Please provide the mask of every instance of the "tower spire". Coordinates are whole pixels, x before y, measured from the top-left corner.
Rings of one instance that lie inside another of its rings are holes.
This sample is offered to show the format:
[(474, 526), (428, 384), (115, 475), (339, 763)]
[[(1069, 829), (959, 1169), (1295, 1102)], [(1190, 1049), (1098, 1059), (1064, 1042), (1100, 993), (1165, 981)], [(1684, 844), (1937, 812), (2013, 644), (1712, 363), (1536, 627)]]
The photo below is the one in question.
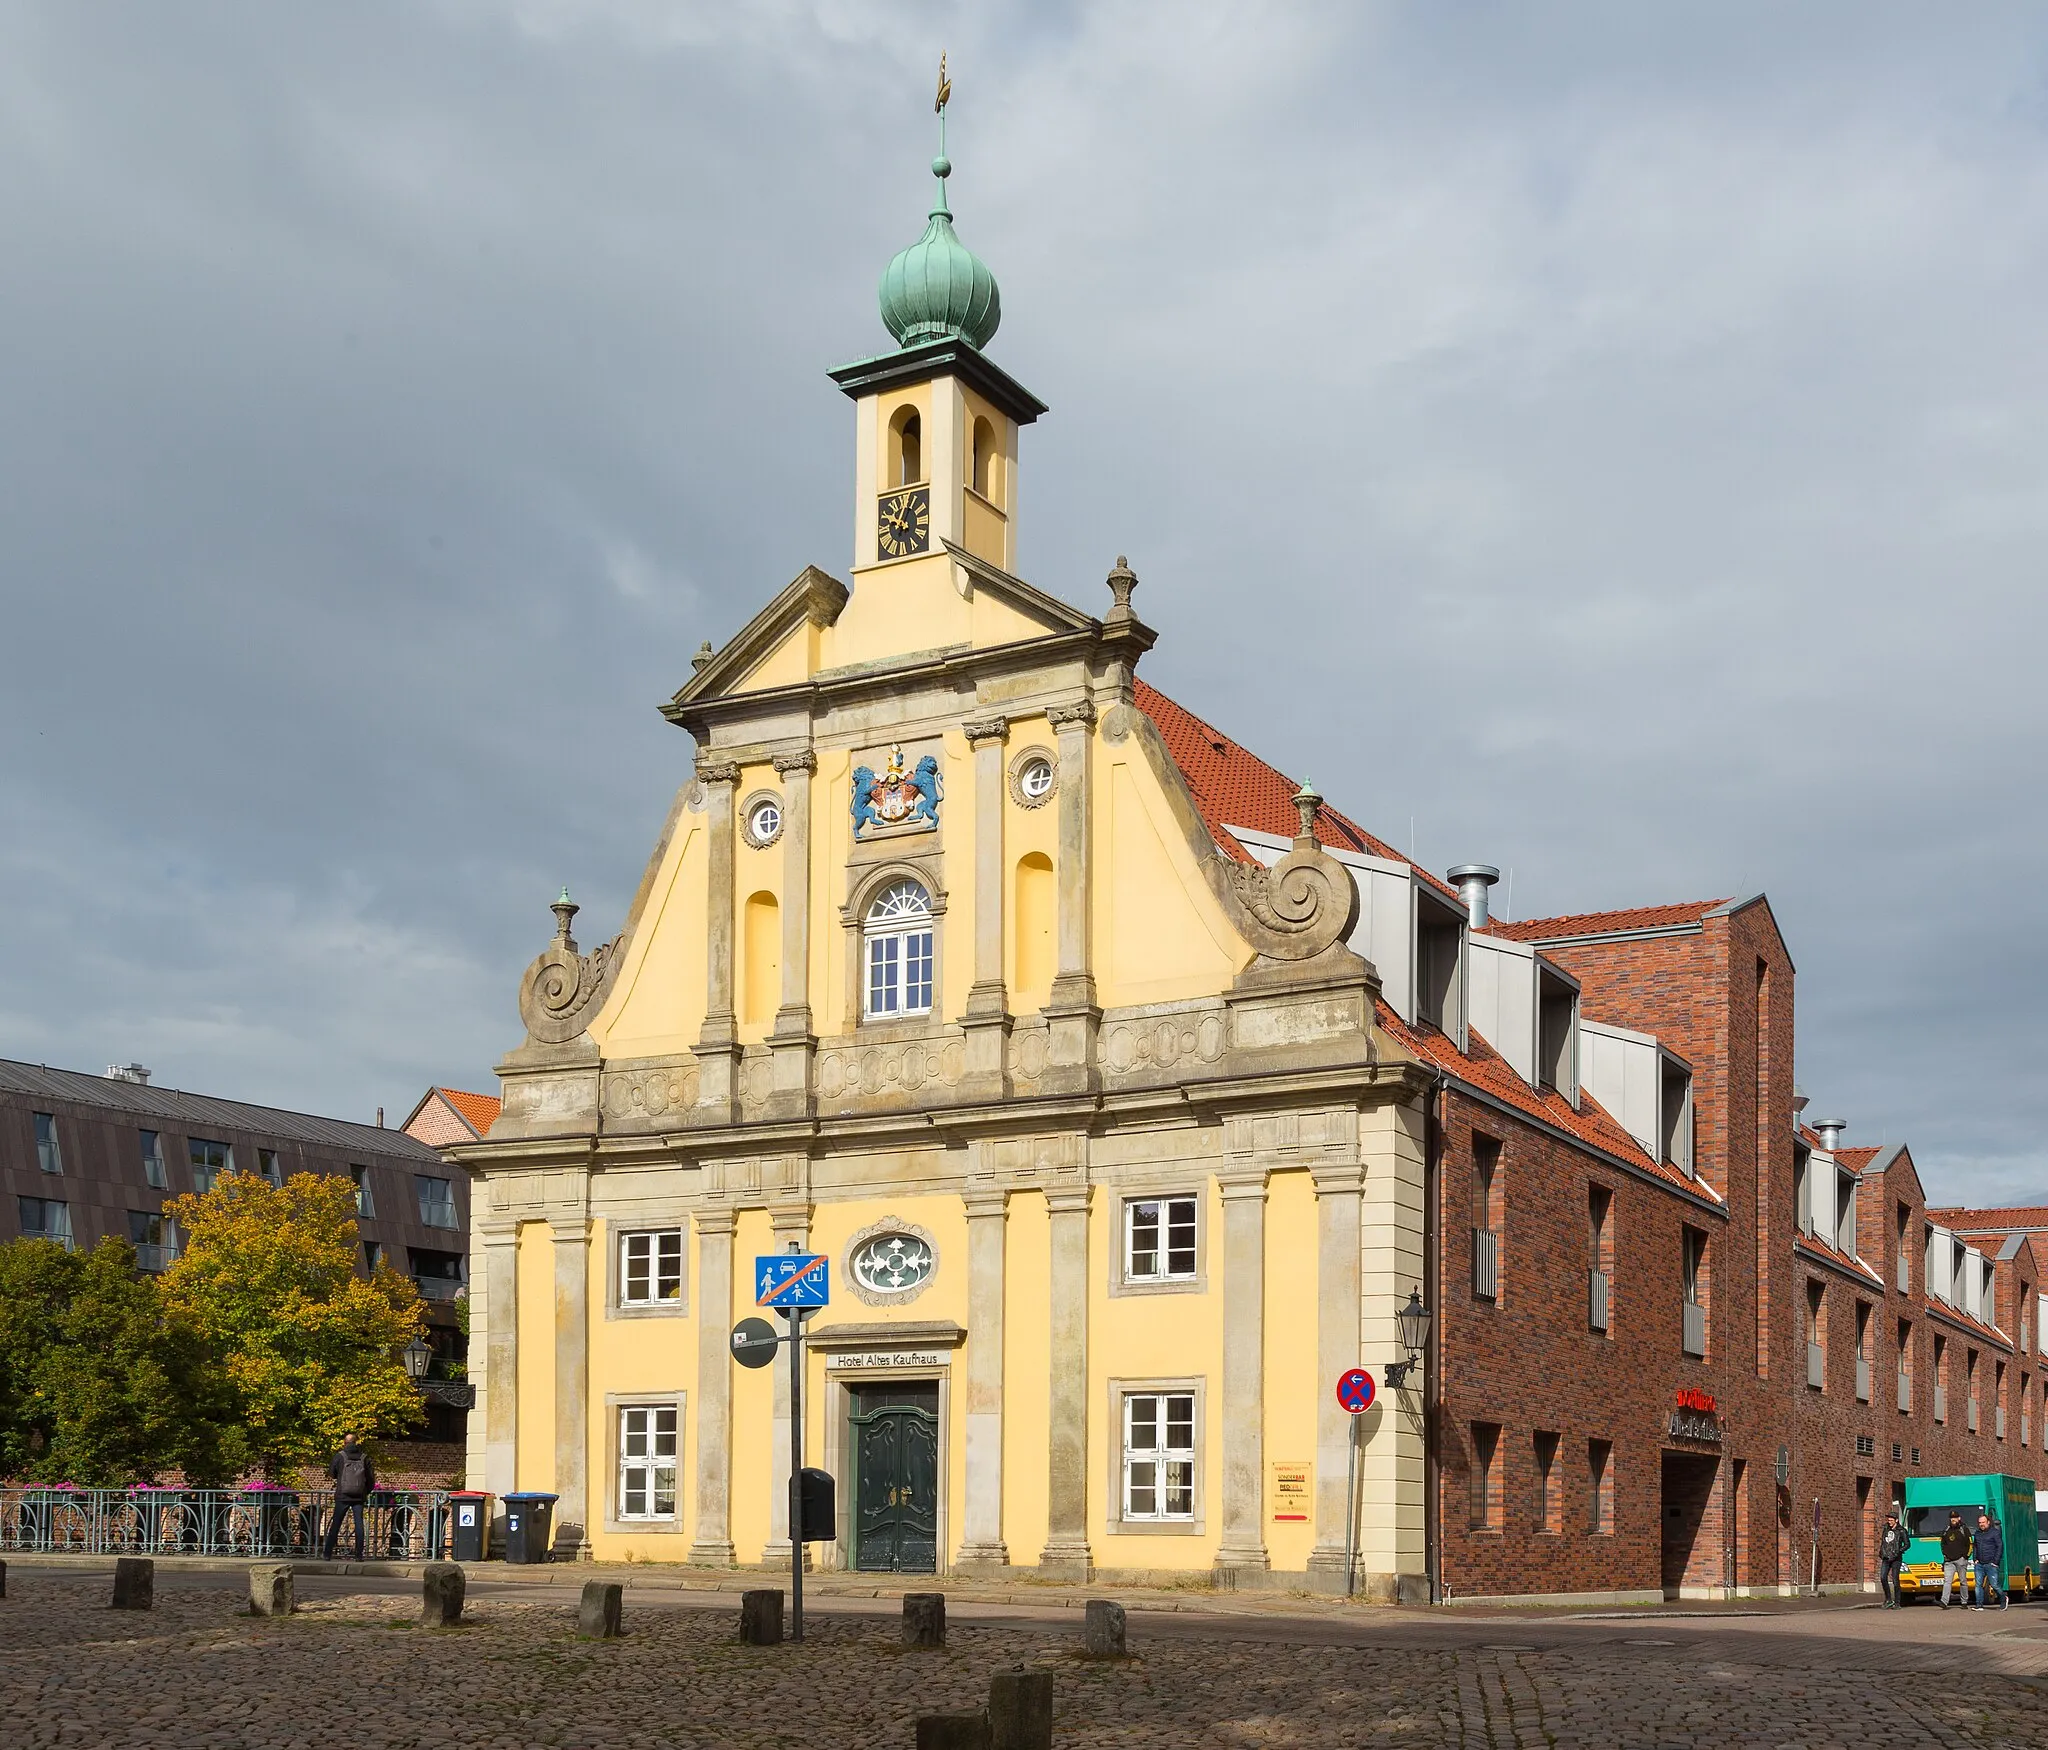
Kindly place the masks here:
[(880, 290), (881, 317), (901, 348), (949, 338), (965, 340), (977, 349), (985, 347), (1000, 322), (1000, 295), (991, 272), (956, 236), (945, 187), (952, 168), (946, 152), (945, 123), (952, 88), (945, 57), (942, 53), (934, 106), (939, 126), (939, 153), (931, 165), (936, 184), (926, 229), (918, 241), (896, 255), (883, 274)]
[(939, 151), (931, 166), (937, 182), (934, 207), (928, 217), (951, 216), (946, 197), (945, 180), (950, 174), (950, 161), (947, 155), (945, 139), (946, 108), (951, 96), (951, 84), (947, 71), (947, 56), (942, 50), (935, 102), (939, 133)]

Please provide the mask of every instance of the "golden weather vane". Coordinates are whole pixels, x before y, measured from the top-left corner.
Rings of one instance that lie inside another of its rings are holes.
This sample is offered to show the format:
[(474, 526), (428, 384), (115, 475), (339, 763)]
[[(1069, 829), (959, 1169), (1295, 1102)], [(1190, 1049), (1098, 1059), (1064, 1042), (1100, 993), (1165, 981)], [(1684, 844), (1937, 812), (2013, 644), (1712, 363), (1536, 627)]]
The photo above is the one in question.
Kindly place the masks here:
[(947, 58), (942, 50), (935, 104), (935, 112), (942, 114), (950, 98), (951, 86), (947, 73)]

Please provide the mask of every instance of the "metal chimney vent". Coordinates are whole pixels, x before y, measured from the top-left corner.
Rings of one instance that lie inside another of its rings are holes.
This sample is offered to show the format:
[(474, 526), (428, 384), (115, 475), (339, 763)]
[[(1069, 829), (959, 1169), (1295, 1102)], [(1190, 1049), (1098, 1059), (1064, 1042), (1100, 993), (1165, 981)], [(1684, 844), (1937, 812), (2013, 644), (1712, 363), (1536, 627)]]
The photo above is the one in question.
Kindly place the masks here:
[(138, 1063), (131, 1063), (124, 1065), (109, 1065), (105, 1072), (105, 1078), (141, 1085), (147, 1085), (151, 1076), (151, 1071)]
[(1842, 1134), (1846, 1128), (1846, 1121), (1838, 1120), (1821, 1120), (1813, 1123), (1812, 1127), (1819, 1139), (1822, 1147), (1831, 1154), (1838, 1153)]
[(1496, 867), (1474, 863), (1454, 867), (1446, 872), (1446, 880), (1457, 888), (1466, 907), (1470, 927), (1477, 929), (1487, 924), (1489, 917), (1489, 888), (1500, 880), (1500, 872)]

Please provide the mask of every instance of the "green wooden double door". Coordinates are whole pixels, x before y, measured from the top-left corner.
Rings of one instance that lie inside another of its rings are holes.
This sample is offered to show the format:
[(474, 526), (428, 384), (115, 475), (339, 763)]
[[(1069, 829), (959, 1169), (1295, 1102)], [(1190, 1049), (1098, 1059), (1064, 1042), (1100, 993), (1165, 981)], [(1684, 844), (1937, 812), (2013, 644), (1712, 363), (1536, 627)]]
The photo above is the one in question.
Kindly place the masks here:
[(865, 1386), (855, 1389), (849, 1427), (854, 1476), (853, 1565), (857, 1570), (927, 1573), (937, 1570), (938, 1456), (938, 1385), (934, 1383)]

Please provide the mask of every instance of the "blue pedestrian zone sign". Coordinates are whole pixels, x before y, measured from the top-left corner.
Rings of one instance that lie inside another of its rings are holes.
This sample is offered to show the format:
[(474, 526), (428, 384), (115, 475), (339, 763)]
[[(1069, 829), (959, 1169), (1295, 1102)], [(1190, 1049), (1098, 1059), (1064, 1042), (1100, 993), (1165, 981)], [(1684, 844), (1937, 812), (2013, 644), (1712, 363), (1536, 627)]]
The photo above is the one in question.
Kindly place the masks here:
[(829, 1262), (824, 1254), (784, 1253), (757, 1257), (755, 1266), (756, 1304), (765, 1307), (789, 1308), (794, 1307), (820, 1308), (829, 1305)]

